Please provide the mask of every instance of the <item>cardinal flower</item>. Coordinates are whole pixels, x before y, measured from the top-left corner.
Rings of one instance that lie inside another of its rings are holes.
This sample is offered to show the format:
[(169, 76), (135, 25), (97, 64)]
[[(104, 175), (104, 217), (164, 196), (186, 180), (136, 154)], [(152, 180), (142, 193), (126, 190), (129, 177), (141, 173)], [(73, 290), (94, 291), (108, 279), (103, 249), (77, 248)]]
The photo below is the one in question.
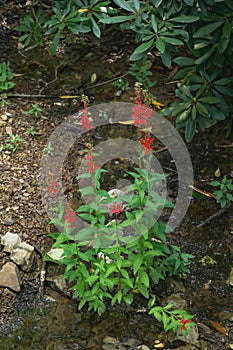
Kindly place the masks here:
[(68, 208), (66, 212), (65, 218), (65, 222), (68, 224), (68, 228), (73, 228), (73, 225), (72, 224), (75, 220), (76, 215), (74, 211), (72, 209)]
[(184, 331), (188, 329), (187, 328), (185, 325), (190, 323), (191, 321), (190, 320), (186, 320), (183, 318), (179, 320), (180, 324), (182, 325), (181, 329)]
[(120, 214), (123, 210), (122, 206), (118, 203), (113, 203), (111, 204), (110, 213), (117, 215)]
[(141, 138), (140, 142), (142, 146), (145, 151), (146, 156), (148, 154), (149, 154), (150, 151), (154, 149), (151, 146), (151, 145), (154, 140), (154, 138), (144, 137), (146, 138)]
[(48, 187), (48, 191), (52, 194), (54, 194), (57, 199), (58, 197), (59, 187), (59, 183), (56, 181), (54, 180), (53, 179)]

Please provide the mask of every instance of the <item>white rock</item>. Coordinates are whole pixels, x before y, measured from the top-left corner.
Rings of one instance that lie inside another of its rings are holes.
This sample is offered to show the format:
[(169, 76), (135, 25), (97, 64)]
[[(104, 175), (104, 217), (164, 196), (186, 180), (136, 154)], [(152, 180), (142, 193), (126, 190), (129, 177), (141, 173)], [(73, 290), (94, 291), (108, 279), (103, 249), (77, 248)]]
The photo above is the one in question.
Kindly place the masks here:
[(12, 232), (7, 232), (1, 239), (1, 244), (4, 245), (4, 251), (7, 252), (11, 253), (15, 247), (16, 247), (21, 243), (21, 239), (19, 235), (18, 234), (10, 233)]

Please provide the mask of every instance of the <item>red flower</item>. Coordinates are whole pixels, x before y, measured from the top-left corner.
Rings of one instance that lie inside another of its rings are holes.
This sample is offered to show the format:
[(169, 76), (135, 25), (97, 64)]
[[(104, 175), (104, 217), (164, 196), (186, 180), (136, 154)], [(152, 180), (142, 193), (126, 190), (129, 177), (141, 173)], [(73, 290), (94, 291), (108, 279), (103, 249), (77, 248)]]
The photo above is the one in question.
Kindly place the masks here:
[(93, 127), (90, 122), (91, 120), (91, 119), (88, 115), (88, 109), (82, 109), (84, 110), (80, 110), (81, 116), (81, 120), (82, 128), (83, 130), (87, 130), (88, 131), (92, 129)]
[(59, 187), (59, 183), (56, 181), (52, 180), (50, 185), (48, 187), (48, 191), (53, 194), (55, 194), (56, 199), (58, 197)]
[(137, 119), (134, 121), (134, 125), (137, 126), (144, 124), (146, 124), (146, 119), (151, 117), (152, 113), (152, 109), (147, 107), (143, 104), (139, 105), (137, 105), (132, 107), (132, 111), (135, 112), (132, 114), (132, 118)]
[(181, 329), (185, 331), (186, 329), (187, 331), (187, 327), (185, 325), (190, 323), (191, 321), (190, 320), (186, 320), (183, 318), (179, 320), (180, 324), (182, 325)]
[(68, 228), (72, 228), (73, 226), (72, 224), (75, 220), (76, 215), (74, 211), (72, 209), (68, 208), (66, 212), (65, 218), (65, 222), (68, 224)]
[(98, 166), (94, 164), (94, 156), (91, 149), (90, 148), (86, 156), (85, 155), (86, 165), (89, 169), (88, 170), (89, 173), (94, 173), (98, 168)]
[(141, 138), (140, 142), (142, 146), (145, 151), (146, 156), (149, 152), (150, 151), (154, 149), (151, 146), (151, 145), (154, 140), (154, 138), (149, 138), (147, 135), (145, 138)]
[(111, 204), (110, 213), (117, 215), (120, 214), (123, 210), (122, 206), (120, 204), (116, 203), (113, 203)]

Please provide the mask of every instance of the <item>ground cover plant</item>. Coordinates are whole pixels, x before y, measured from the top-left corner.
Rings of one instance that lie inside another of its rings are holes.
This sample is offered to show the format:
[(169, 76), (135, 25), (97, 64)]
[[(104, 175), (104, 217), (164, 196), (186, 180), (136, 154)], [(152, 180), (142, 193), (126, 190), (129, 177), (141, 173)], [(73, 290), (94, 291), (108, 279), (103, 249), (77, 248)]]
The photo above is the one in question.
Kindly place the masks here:
[[(30, 10), (24, 15), (16, 29), (22, 34), (19, 40), (25, 47), (37, 45), (42, 46), (45, 41), (51, 41), (50, 49), (51, 54), (55, 54), (61, 38), (66, 38), (68, 42), (74, 36), (84, 33), (92, 32), (98, 39), (106, 26), (120, 26), (121, 29), (134, 32), (137, 46), (130, 56), (131, 66), (129, 72), (149, 89), (156, 83), (149, 80), (151, 64), (148, 60), (151, 56), (156, 55), (160, 57), (163, 64), (169, 68), (174, 62), (179, 68), (173, 78), (177, 85), (175, 92), (177, 100), (162, 112), (166, 115), (172, 115), (176, 117), (177, 128), (185, 128), (185, 137), (188, 142), (194, 137), (195, 129), (198, 127), (203, 130), (232, 117), (229, 107), (225, 100), (225, 96), (233, 96), (232, 81), (226, 69), (232, 59), (233, 25), (233, 3), (229, 0), (159, 0), (155, 1), (123, 0), (104, 1), (92, 0), (88, 1), (74, 0), (66, 0), (62, 1), (54, 1), (53, 5), (45, 10), (43, 6)], [(230, 134), (231, 123), (227, 123), (227, 133)]]
[[(84, 203), (76, 209), (65, 208), (59, 196), (59, 190), (60, 184), (51, 176), (51, 182), (48, 187), (48, 192), (57, 199), (58, 206), (49, 209), (57, 214), (50, 222), (60, 227), (62, 233), (51, 234), (54, 240), (51, 252), (44, 258), (50, 260), (52, 256), (56, 262), (66, 265), (64, 276), (68, 282), (73, 296), (79, 300), (79, 310), (87, 305), (89, 310), (95, 310), (100, 316), (110, 305), (121, 304), (132, 305), (136, 295), (141, 294), (148, 302), (147, 311), (163, 324), (165, 331), (172, 329), (175, 333), (179, 328), (185, 337), (188, 331), (194, 326), (193, 317), (187, 311), (173, 308), (173, 304), (169, 304), (163, 307), (158, 304), (152, 287), (168, 276), (185, 276), (189, 271), (188, 266), (193, 256), (182, 252), (178, 246), (168, 243), (166, 237), (166, 223), (156, 220), (155, 216), (161, 208), (170, 208), (174, 205), (159, 194), (155, 189), (158, 184), (165, 179), (167, 175), (156, 173), (151, 167), (151, 161), (154, 139), (150, 134), (150, 121), (152, 109), (147, 106), (147, 101), (142, 101), (143, 90), (140, 83), (136, 83), (136, 103), (132, 108), (132, 117), (134, 125), (138, 128), (139, 145), (141, 154), (140, 165), (128, 174), (133, 178), (132, 183), (125, 192), (114, 198), (101, 185), (101, 175), (107, 171), (100, 168), (95, 164), (95, 160), (98, 155), (94, 152), (89, 132), (93, 127), (87, 105), (87, 98), (83, 96), (84, 109), (80, 111), (80, 120), (83, 130), (87, 133), (88, 141), (86, 145), (84, 160), (85, 170), (77, 178), (89, 180), (89, 185), (78, 188)], [(76, 232), (74, 225), (76, 214), (90, 225)]]

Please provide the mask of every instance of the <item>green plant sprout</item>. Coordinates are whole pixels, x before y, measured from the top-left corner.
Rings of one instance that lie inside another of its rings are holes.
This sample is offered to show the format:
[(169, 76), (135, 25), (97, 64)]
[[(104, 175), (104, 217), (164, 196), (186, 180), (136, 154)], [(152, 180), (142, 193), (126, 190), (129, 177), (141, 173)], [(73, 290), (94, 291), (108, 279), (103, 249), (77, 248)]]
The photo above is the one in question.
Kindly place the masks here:
[(130, 89), (129, 84), (130, 83), (126, 82), (121, 78), (118, 79), (112, 83), (113, 86), (118, 88), (120, 89), (122, 93), (129, 90)]
[(34, 136), (36, 132), (37, 131), (35, 131), (33, 126), (32, 126), (25, 132), (31, 136)]
[(31, 104), (32, 108), (28, 111), (28, 114), (32, 115), (32, 114), (36, 116), (34, 117), (39, 117), (41, 115), (42, 111), (43, 110), (39, 107), (38, 103), (35, 103)]
[(201, 259), (198, 261), (201, 262), (203, 266), (213, 265), (216, 264), (216, 261), (211, 257), (207, 255), (205, 256)]
[(9, 134), (9, 138), (6, 140), (6, 144), (2, 145), (1, 144), (0, 151), (7, 150), (14, 152), (18, 149), (20, 143), (25, 141), (25, 140), (17, 135), (11, 134)]
[(12, 80), (14, 76), (14, 73), (11, 71), (10, 64), (9, 62), (5, 63), (1, 63), (0, 66), (0, 94), (1, 94), (11, 89), (15, 86), (15, 83), (14, 83), (9, 80)]
[(8, 101), (3, 98), (2, 98), (0, 102), (1, 105), (4, 106), (9, 106), (10, 104)]
[(222, 180), (223, 181), (213, 181), (209, 184), (214, 187), (219, 187), (219, 189), (213, 192), (215, 194), (216, 198), (216, 202), (220, 204), (221, 208), (223, 208), (231, 203), (233, 203), (233, 195), (229, 192), (233, 191), (233, 187), (232, 180), (227, 178), (225, 175)]
[(51, 155), (53, 150), (52, 146), (50, 142), (49, 141), (47, 145), (45, 148), (44, 147), (42, 151), (43, 153)]

